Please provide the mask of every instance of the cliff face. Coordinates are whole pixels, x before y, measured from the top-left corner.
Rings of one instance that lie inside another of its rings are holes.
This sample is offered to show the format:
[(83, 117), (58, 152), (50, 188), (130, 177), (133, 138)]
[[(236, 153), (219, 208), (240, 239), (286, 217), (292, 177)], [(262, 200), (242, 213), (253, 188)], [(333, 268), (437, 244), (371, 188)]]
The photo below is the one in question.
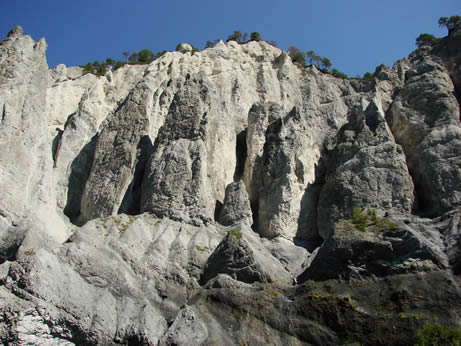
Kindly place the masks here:
[[(455, 32), (432, 49), (419, 49), (392, 67), (379, 66), (373, 80), (339, 79), (311, 67), (299, 69), (285, 53), (263, 41), (244, 44), (222, 42), (201, 52), (170, 52), (148, 65), (129, 65), (101, 76), (86, 74), (78, 67), (47, 69), (44, 40), (34, 41), (17, 26), (0, 45), (0, 143), (0, 333), (2, 342), (79, 344), (92, 343), (205, 344), (335, 344), (355, 341), (367, 344), (412, 343), (411, 334), (424, 323), (436, 319), (447, 324), (459, 323), (461, 303), (458, 281), (460, 273), (461, 137), (459, 94), (460, 37)], [(364, 231), (342, 220), (351, 218), (355, 206), (376, 210), (376, 217)]]

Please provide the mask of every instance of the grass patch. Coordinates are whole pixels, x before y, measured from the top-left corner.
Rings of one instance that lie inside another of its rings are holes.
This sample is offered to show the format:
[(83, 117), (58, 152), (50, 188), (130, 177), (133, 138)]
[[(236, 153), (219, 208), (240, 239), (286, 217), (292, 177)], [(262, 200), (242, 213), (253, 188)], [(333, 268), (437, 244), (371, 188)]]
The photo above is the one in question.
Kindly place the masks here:
[(209, 248), (205, 246), (203, 247), (199, 245), (196, 245), (196, 249), (201, 252), (203, 252), (207, 250)]
[(377, 216), (375, 209), (362, 210), (360, 206), (356, 206), (353, 211), (352, 218), (348, 220), (341, 220), (337, 225), (337, 231), (349, 231), (358, 230), (362, 232), (380, 232), (388, 230), (396, 230), (400, 228), (398, 224), (387, 218), (381, 218)]
[(426, 324), (423, 328), (419, 329), (416, 333), (415, 337), (416, 345), (424, 346), (435, 345), (461, 345), (461, 329), (450, 328), (439, 324)]
[(332, 294), (327, 294), (315, 292), (311, 293), (307, 293), (303, 295), (307, 300), (314, 301), (318, 301), (327, 302), (333, 304), (344, 304), (349, 307), (353, 309), (355, 309), (357, 305), (357, 301), (349, 297), (345, 296), (340, 296)]
[(242, 234), (239, 230), (235, 229), (233, 229), (228, 232), (230, 236), (238, 240), (241, 239), (242, 235)]

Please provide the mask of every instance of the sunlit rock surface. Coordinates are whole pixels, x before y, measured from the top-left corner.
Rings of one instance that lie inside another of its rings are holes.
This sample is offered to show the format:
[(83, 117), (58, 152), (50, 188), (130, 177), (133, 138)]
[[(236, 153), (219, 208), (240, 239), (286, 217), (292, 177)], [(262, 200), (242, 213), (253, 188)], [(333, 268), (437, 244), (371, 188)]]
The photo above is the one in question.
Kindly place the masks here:
[[(0, 46), (0, 341), (15, 344), (223, 344), (290, 345), (313, 344), (413, 344), (412, 334), (425, 323), (435, 321), (456, 327), (461, 312), (460, 281), (461, 136), (459, 94), (459, 34), (455, 32), (432, 48), (419, 49), (390, 67), (379, 66), (371, 80), (336, 78), (314, 67), (297, 67), (286, 53), (263, 41), (241, 44), (231, 41), (195, 53), (187, 43), (146, 65), (128, 65), (100, 76), (85, 73), (81, 67), (47, 67), (44, 38), (36, 42), (16, 26)], [(363, 229), (349, 220), (358, 205), (365, 212), (374, 209)]]

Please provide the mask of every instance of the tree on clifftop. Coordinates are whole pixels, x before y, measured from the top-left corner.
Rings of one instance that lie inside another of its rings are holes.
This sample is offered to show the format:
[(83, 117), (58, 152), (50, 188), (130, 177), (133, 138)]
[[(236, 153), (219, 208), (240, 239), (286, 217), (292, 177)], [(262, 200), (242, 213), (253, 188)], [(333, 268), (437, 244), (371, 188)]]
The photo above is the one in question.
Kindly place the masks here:
[(251, 41), (261, 41), (262, 39), (259, 33), (257, 32), (252, 32), (250, 38)]
[(437, 42), (441, 40), (430, 34), (424, 33), (422, 34), (420, 34), (416, 39), (416, 44), (418, 47), (419, 48), (425, 45), (427, 45), (431, 46), (437, 43)]
[(461, 16), (455, 15), (457, 16), (451, 16), (450, 18), (446, 17), (440, 17), (438, 23), (440, 27), (446, 27), (448, 31), (448, 35), (450, 35), (450, 34), (453, 30), (461, 25)]
[(295, 63), (296, 64), (304, 67), (306, 64), (305, 58), (305, 54), (298, 49), (298, 48), (294, 46), (290, 46), (288, 49), (288, 54), (291, 58), (294, 64)]
[(243, 35), (240, 31), (236, 30), (232, 33), (234, 34), (229, 35), (226, 41), (227, 42), (231, 41), (235, 41), (239, 43), (242, 43), (243, 41)]

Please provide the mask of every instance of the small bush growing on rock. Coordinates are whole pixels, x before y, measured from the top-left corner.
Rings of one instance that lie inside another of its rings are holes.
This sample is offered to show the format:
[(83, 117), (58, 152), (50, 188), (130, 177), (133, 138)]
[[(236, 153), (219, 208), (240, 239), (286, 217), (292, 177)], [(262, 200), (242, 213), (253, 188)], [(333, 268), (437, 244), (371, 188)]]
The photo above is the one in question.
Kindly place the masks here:
[(356, 206), (353, 210), (352, 218), (352, 222), (360, 231), (365, 232), (365, 229), (369, 222), (369, 216), (367, 212), (362, 212), (362, 210), (360, 206)]
[(213, 40), (215, 41), (209, 41), (209, 39), (206, 43), (205, 48), (209, 48), (213, 47), (221, 40), (217, 39)]
[(425, 326), (417, 331), (415, 337), (416, 345), (422, 346), (437, 345), (461, 345), (461, 329), (458, 329), (446, 327), (440, 324), (426, 324)]
[(262, 40), (261, 35), (257, 32), (252, 32), (250, 36), (250, 41), (260, 41)]
[(353, 210), (352, 218), (349, 222), (353, 224), (355, 228), (362, 232), (368, 231), (372, 231), (395, 230), (399, 228), (397, 224), (390, 220), (385, 218), (378, 218), (375, 209), (370, 209), (366, 211), (362, 211), (362, 209), (360, 206), (356, 206)]
[(236, 30), (230, 35), (229, 35), (226, 41), (227, 42), (231, 41), (235, 41), (239, 43), (242, 43), (246, 40), (243, 38), (243, 34), (240, 31)]
[(232, 237), (236, 239), (241, 239), (242, 235), (242, 234), (239, 230), (235, 229), (233, 229), (229, 231), (229, 235)]
[(194, 53), (198, 52), (200, 50), (191, 44), (192, 48), (191, 54), (194, 55)]
[(366, 72), (363, 76), (363, 79), (368, 80), (372, 80), (374, 76), (370, 72)]
[(423, 46), (431, 46), (435, 44), (441, 40), (430, 34), (424, 33), (418, 36), (416, 40), (416, 44), (418, 47), (419, 48)]
[(27, 256), (31, 256), (35, 255), (35, 251), (34, 248), (32, 248), (28, 250), (23, 253)]
[(98, 60), (97, 60), (92, 63), (89, 62), (85, 65), (83, 67), (84, 74), (88, 73), (92, 73), (96, 75), (104, 75), (109, 65), (105, 62), (100, 63)]
[(305, 58), (306, 54), (300, 51), (297, 47), (293, 46), (290, 46), (288, 49), (288, 54), (291, 58), (293, 62), (294, 63), (298, 65), (303, 67), (306, 65), (306, 61)]
[(334, 68), (330, 72), (331, 75), (337, 78), (348, 79), (348, 78), (347, 74), (344, 73)]

